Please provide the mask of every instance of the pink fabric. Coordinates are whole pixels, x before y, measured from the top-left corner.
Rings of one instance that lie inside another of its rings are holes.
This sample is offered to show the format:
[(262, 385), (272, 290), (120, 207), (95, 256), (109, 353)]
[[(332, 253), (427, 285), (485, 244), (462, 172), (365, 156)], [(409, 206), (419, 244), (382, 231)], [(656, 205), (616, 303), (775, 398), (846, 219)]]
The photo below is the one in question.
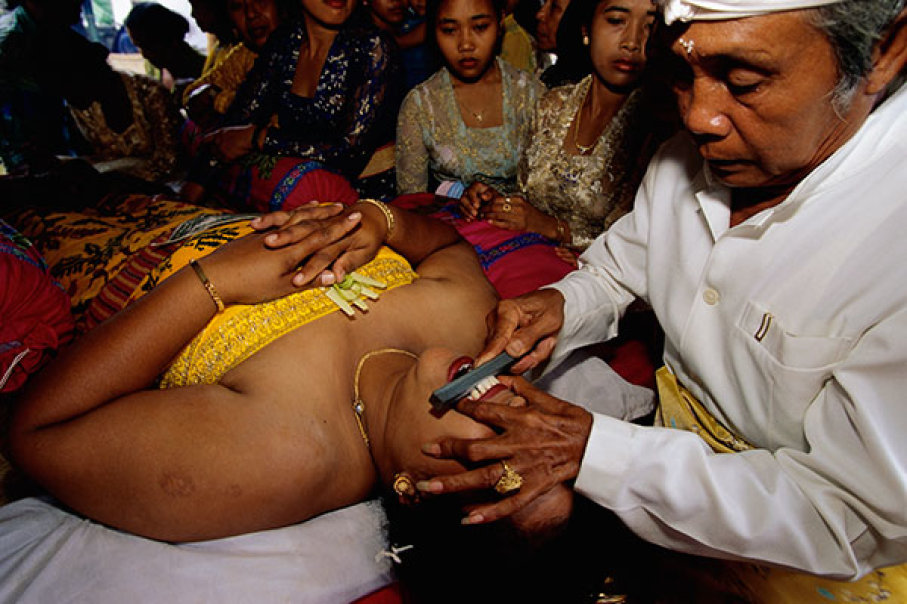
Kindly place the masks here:
[(480, 220), (468, 222), (458, 213), (456, 200), (446, 200), (430, 194), (412, 194), (399, 197), (392, 202), (395, 206), (416, 211), (430, 209), (432, 215), (452, 225), (475, 248), (485, 274), (502, 298), (511, 298), (530, 292), (560, 279), (574, 268), (570, 265), (555, 254), (556, 243), (547, 238), (535, 233), (502, 229)]
[(0, 387), (0, 392), (11, 392), (21, 388), (28, 376), (42, 366), (57, 348), (71, 339), (73, 330), (73, 320), (68, 296), (50, 277), (39, 254), (17, 233), (0, 221), (0, 287), (0, 382), (6, 381)]

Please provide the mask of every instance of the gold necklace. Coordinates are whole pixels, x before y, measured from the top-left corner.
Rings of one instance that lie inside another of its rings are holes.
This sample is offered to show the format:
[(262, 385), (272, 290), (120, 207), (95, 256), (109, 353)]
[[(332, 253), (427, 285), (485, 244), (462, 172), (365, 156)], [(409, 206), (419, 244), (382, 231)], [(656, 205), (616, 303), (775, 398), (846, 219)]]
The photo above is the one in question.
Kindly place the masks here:
[(454, 93), (455, 99), (459, 107), (471, 114), (479, 124), (483, 124), (484, 118), (484, 111), (475, 111), (466, 104), (461, 97), (462, 93), (459, 95), (456, 94), (456, 89), (454, 89)]
[(475, 111), (470, 108), (460, 99), (459, 103), (463, 109), (469, 112), (476, 120), (479, 124), (483, 124), (484, 116), (484, 111)]
[(580, 145), (578, 138), (583, 107), (587, 99), (591, 85), (591, 83), (585, 93), (581, 102), (575, 119), (573, 124), (574, 126), (574, 145), (581, 155), (587, 155), (592, 152), (598, 140), (595, 140), (591, 145), (587, 146)]
[(361, 372), (366, 361), (375, 356), (385, 353), (397, 353), (406, 355), (414, 359), (418, 358), (418, 355), (406, 350), (394, 348), (383, 348), (365, 353), (359, 360), (356, 367), (354, 375), (354, 398), (352, 404), (354, 414), (360, 434), (371, 455), (370, 441), (367, 430), (365, 419), (365, 404), (360, 395), (359, 383)]

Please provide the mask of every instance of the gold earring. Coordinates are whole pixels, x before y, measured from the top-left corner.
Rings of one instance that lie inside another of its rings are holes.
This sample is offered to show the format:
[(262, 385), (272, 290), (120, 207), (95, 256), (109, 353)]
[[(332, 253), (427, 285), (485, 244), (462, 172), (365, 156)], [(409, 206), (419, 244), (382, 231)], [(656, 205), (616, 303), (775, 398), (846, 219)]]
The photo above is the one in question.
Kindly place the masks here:
[(588, 35), (587, 34), (583, 34), (582, 40), (582, 44), (587, 47), (590, 43), (590, 39)]

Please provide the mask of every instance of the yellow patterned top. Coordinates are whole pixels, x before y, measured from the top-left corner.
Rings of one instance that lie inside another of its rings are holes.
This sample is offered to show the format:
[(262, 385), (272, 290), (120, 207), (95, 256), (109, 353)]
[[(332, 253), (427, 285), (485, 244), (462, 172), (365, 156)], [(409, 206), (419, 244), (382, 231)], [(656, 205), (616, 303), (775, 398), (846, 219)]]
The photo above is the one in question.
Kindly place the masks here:
[[(161, 388), (215, 383), (230, 370), (275, 340), (295, 329), (339, 309), (326, 295), (326, 288), (315, 288), (297, 292), (282, 298), (255, 305), (233, 305), (213, 317), (200, 333), (187, 345), (161, 378)], [(361, 274), (386, 283), (388, 290), (413, 282), (418, 277), (405, 259), (388, 248), (382, 248), (374, 260), (357, 270)], [(153, 279), (162, 280), (195, 258), (200, 258), (213, 251), (224, 241), (217, 232), (223, 227), (217, 227), (192, 238), (161, 265)], [(245, 222), (239, 228), (234, 224), (224, 228), (237, 238), (253, 231)]]
[(183, 104), (187, 103), (191, 93), (203, 85), (210, 84), (220, 89), (214, 101), (214, 109), (217, 113), (224, 114), (233, 102), (237, 90), (242, 83), (258, 56), (256, 52), (250, 49), (244, 43), (238, 43), (223, 51), (211, 68), (203, 72), (202, 76), (196, 80), (185, 89), (183, 95)]

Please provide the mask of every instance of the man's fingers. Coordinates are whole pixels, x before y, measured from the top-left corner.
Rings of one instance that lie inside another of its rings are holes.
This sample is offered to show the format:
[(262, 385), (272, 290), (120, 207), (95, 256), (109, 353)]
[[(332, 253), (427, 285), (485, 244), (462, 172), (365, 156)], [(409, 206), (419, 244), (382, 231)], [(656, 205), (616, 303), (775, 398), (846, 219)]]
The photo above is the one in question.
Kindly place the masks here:
[(463, 473), (437, 477), (417, 482), (416, 487), (421, 491), (432, 494), (451, 493), (490, 488), (499, 480), (503, 473), (503, 469), (500, 463), (486, 465)]
[[(510, 372), (517, 375), (521, 374), (529, 370), (534, 368), (547, 360), (555, 347), (557, 339), (553, 336), (549, 336), (538, 341), (533, 348), (511, 367)], [(508, 346), (508, 350), (512, 356), (519, 356)], [(536, 336), (532, 335), (529, 341)]]
[(493, 522), (513, 515), (530, 503), (538, 496), (527, 490), (505, 497), (496, 503), (479, 505), (470, 508), (466, 517), (462, 520), (462, 524), (481, 524)]
[(519, 326), (520, 318), (519, 309), (507, 301), (503, 301), (486, 316), (486, 325), (488, 333), (483, 351), (476, 357), (475, 365), (479, 366), (504, 351), (513, 334)]

